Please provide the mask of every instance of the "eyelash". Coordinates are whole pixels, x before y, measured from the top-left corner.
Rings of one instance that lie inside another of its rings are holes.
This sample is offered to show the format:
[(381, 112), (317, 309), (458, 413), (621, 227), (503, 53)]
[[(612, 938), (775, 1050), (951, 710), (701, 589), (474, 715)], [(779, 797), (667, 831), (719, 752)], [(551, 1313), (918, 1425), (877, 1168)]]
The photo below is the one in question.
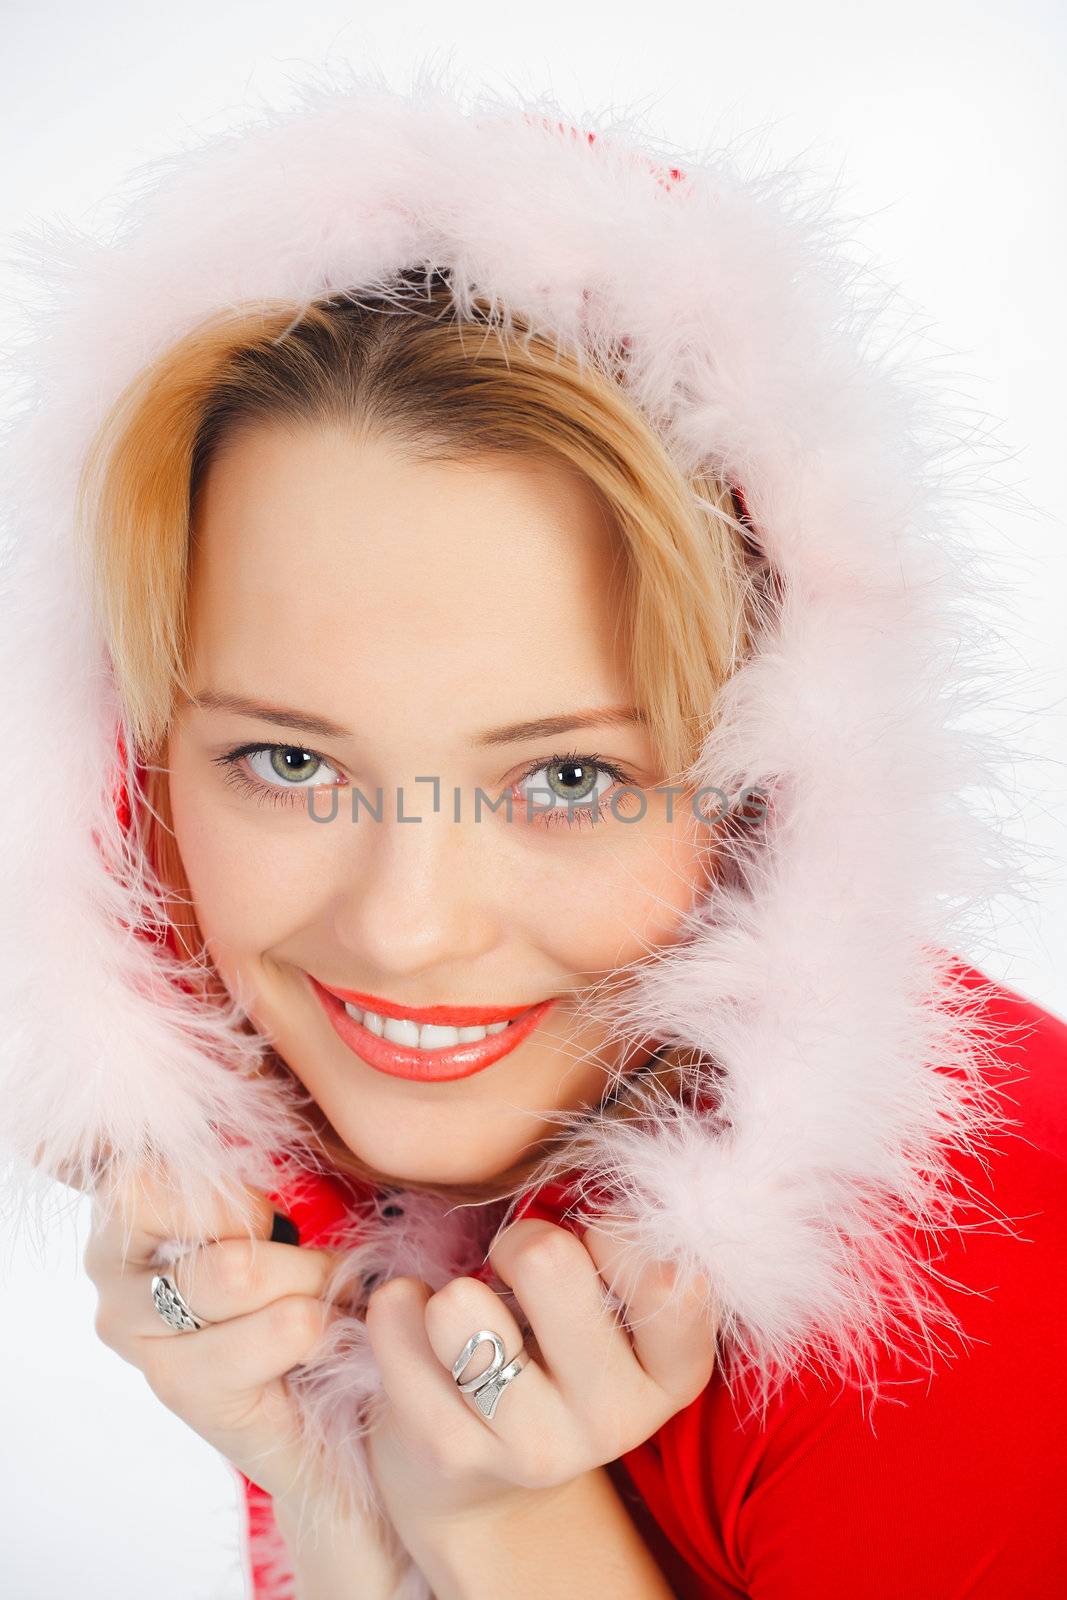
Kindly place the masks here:
[[(260, 804), (291, 805), (295, 794), (312, 787), (334, 787), (330, 785), (294, 784), (267, 784), (251, 776), (238, 765), (248, 755), (279, 750), (297, 750), (331, 768), (334, 764), (306, 747), (272, 743), (243, 744), (212, 760), (223, 769), (224, 780), (239, 791), (251, 795)], [(516, 787), (547, 768), (571, 764), (592, 767), (609, 775), (617, 786), (635, 786), (631, 775), (614, 763), (607, 761), (594, 752), (585, 753), (572, 751), (529, 765), (519, 776), (511, 787)], [(614, 791), (609, 789), (593, 806), (584, 801), (576, 804), (569, 813), (566, 805), (538, 813), (535, 821), (546, 826), (555, 826), (562, 822), (570, 826), (588, 826), (603, 820), (605, 809)]]

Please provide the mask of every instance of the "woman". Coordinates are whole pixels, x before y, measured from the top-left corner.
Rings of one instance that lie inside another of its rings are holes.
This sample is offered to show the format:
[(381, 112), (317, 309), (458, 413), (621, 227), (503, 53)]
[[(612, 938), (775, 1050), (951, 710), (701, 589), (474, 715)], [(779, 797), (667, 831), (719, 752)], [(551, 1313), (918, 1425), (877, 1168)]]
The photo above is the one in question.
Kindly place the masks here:
[(862, 353), (875, 317), (808, 204), (715, 158), (670, 166), (624, 130), (587, 135), (531, 106), (463, 105), (429, 81), (407, 98), (358, 79), (168, 167), (138, 192), (110, 244), (70, 237), (27, 353), (31, 403), (10, 437), (7, 467), (19, 513), (7, 618), (11, 739), (34, 727), (63, 753), (63, 784), (14, 784), (4, 796), (17, 934), (6, 952), (7, 1106), (26, 1192), (42, 1200), (54, 1175), (94, 1195), (87, 1269), (99, 1291), (98, 1331), (240, 1474), (256, 1596), (483, 1594), (1037, 1596), (1056, 1590), (1064, 1385), (1055, 1295), (1063, 1283), (1062, 1023), (952, 955), (1017, 868), (1005, 838), (962, 798), (992, 751), (958, 714), (977, 699), (973, 582), (945, 486), (951, 423), (914, 372)]

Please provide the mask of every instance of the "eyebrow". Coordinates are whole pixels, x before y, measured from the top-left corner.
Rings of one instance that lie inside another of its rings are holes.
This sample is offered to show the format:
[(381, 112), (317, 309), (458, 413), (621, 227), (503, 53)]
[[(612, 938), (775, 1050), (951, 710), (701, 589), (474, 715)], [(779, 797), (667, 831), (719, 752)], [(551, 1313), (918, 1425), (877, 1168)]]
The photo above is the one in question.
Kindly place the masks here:
[[(640, 709), (633, 707), (603, 707), (528, 720), (502, 726), (474, 736), (470, 741), (473, 747), (482, 748), (543, 738), (584, 728), (646, 724), (647, 718)], [(344, 739), (356, 737), (352, 732), (329, 720), (314, 714), (241, 696), (204, 689), (192, 696), (190, 703), (198, 709), (232, 712), (327, 738)]]
[(475, 747), (486, 747), (548, 737), (588, 727), (620, 726), (643, 723), (648, 719), (635, 707), (604, 707), (523, 721), (487, 731), (473, 738), (471, 742)]

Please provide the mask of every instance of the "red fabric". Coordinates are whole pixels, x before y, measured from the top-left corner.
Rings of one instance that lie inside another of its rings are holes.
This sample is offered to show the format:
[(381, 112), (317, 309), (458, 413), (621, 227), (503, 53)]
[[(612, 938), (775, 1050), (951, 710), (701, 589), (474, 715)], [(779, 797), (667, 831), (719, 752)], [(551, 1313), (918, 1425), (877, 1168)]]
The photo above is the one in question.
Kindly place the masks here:
[[(932, 1382), (917, 1381), (886, 1357), (878, 1375), (884, 1392), (869, 1416), (856, 1391), (798, 1379), (771, 1404), (765, 1423), (746, 1422), (717, 1373), (701, 1396), (608, 1469), (679, 1600), (735, 1596), (771, 1600), (1041, 1600), (1064, 1591), (1067, 1569), (1064, 1508), (1067, 1503), (1067, 1383), (1064, 1376), (1063, 1308), (1067, 1301), (1067, 1024), (1006, 988), (997, 988), (989, 1014), (1022, 1027), (1000, 1051), (1011, 1067), (1014, 1131), (998, 1139), (990, 1186), (976, 1162), (957, 1165), (1013, 1221), (1014, 1236), (992, 1229), (948, 1237), (939, 1270), (965, 1287), (943, 1292), (974, 1342), (938, 1364)], [(347, 1202), (342, 1186), (315, 1177), (275, 1201), (294, 1218), (306, 1244), (322, 1243)], [(570, 1197), (558, 1184), (529, 1195), (523, 1213), (558, 1221)], [(242, 1477), (251, 1518), (270, 1521), (270, 1500)], [(969, 985), (985, 981), (976, 969), (960, 964)]]
[[(991, 1193), (1021, 1239), (991, 1230), (949, 1238), (940, 1270), (966, 1287), (945, 1295), (975, 1343), (952, 1359), (939, 1361), (932, 1382), (911, 1381), (886, 1358), (878, 1371), (886, 1390), (868, 1418), (855, 1391), (800, 1380), (783, 1390), (761, 1427), (743, 1424), (723, 1384), (714, 1378), (702, 1395), (622, 1462), (643, 1506), (666, 1531), (687, 1567), (668, 1571), (678, 1597), (745, 1596), (766, 1600), (1032, 1600), (1063, 1593), (1067, 1574), (1065, 1432), (1067, 1421), (1063, 1320), (1067, 1274), (1067, 1025), (1008, 990), (999, 988), (989, 1014), (1026, 1028), (1001, 1055), (1012, 1067), (1013, 1135), (998, 1140)], [(990, 1193), (977, 1163), (958, 1162), (957, 1169)], [(975, 985), (982, 976), (969, 967), (966, 981)]]
[[(1063, 1508), (1067, 1503), (1067, 1384), (1063, 1371), (1063, 1309), (1067, 1299), (1067, 1024), (1003, 986), (989, 1003), (991, 1016), (1021, 1028), (1000, 1050), (1015, 1079), (1009, 1093), (1018, 1127), (999, 1140), (991, 1168), (993, 1197), (1021, 1238), (993, 1230), (948, 1237), (940, 1271), (964, 1286), (945, 1294), (974, 1342), (950, 1361), (940, 1361), (933, 1383), (902, 1385), (888, 1355), (877, 1373), (886, 1397), (876, 1404), (871, 1425), (854, 1390), (824, 1387), (813, 1377), (788, 1385), (773, 1403), (763, 1426), (743, 1420), (718, 1373), (695, 1401), (608, 1469), (679, 1600), (740, 1596), (768, 1600), (1041, 1600), (1064, 1591), (1067, 1569)], [(323, 1244), (360, 1196), (359, 1184), (308, 1175), (273, 1199), (299, 1225), (302, 1244)], [(246, 1535), (275, 1533), (270, 1498), (239, 1473), (247, 1512)], [(561, 1223), (571, 1192), (555, 1184), (526, 1197), (521, 1213)], [(118, 738), (115, 800), (122, 827), (130, 825), (121, 733)], [(268, 1595), (268, 1568), (251, 1558), (253, 1600)], [(990, 1187), (977, 1163), (959, 1163), (959, 1170), (985, 1193)], [(965, 981), (982, 983), (983, 974), (959, 962)]]

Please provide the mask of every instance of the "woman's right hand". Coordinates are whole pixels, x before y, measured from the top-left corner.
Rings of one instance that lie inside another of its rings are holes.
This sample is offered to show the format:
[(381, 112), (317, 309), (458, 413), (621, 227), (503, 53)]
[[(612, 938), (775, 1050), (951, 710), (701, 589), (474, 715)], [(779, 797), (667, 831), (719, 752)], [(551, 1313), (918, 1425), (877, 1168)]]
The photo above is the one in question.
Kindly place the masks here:
[[(106, 1208), (94, 1196), (91, 1228), (83, 1265), (99, 1294), (94, 1330), (104, 1343), (142, 1372), (157, 1398), (258, 1486), (283, 1503), (315, 1501), (315, 1485), (307, 1483), (294, 1402), (285, 1383), (285, 1373), (310, 1359), (338, 1311), (328, 1308), (322, 1297), (337, 1254), (270, 1240), (274, 1211), (267, 1197), (253, 1190), (254, 1237), (221, 1209), (211, 1220), (219, 1239), (192, 1249), (164, 1268), (150, 1263), (162, 1240), (183, 1236), (174, 1197), (156, 1180), (141, 1175)], [(170, 1276), (196, 1315), (212, 1325), (185, 1333), (170, 1329), (154, 1306), (150, 1282), (157, 1272)]]
[[(84, 1265), (99, 1294), (95, 1328), (102, 1341), (142, 1372), (157, 1398), (272, 1498), (276, 1522), (288, 1547), (301, 1600), (390, 1600), (409, 1566), (409, 1556), (382, 1513), (356, 1507), (339, 1523), (332, 1518), (317, 1474), (301, 1451), (297, 1412), (284, 1378), (292, 1368), (308, 1361), (339, 1311), (329, 1308), (322, 1297), (338, 1253), (272, 1241), (273, 1208), (266, 1196), (252, 1190), (253, 1236), (221, 1207), (210, 1219), (218, 1240), (196, 1247), (165, 1267), (151, 1264), (160, 1241), (188, 1235), (189, 1221), (180, 1216), (174, 1197), (158, 1182), (139, 1175), (131, 1189), (105, 1207), (95, 1195)], [(196, 1316), (212, 1324), (189, 1332), (170, 1330), (154, 1306), (150, 1281), (159, 1272), (171, 1278)]]

